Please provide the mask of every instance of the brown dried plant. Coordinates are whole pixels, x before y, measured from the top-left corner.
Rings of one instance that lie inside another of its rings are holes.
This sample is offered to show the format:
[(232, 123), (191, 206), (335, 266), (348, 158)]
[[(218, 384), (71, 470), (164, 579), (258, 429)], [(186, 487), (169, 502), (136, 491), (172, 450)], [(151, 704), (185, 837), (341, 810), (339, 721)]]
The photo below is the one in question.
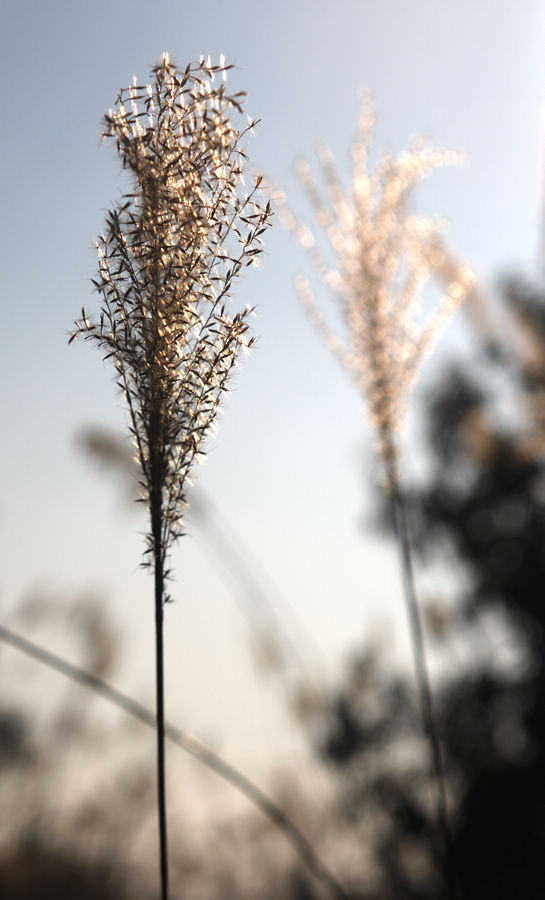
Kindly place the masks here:
[(116, 108), (104, 117), (104, 137), (113, 139), (132, 184), (120, 203), (107, 214), (105, 233), (98, 239), (99, 271), (93, 284), (103, 300), (98, 318), (90, 319), (84, 311), (72, 338), (78, 335), (97, 344), (114, 365), (120, 390), (124, 393), (141, 473), (142, 499), (148, 504), (150, 519), (146, 562), (154, 568), (155, 581), (158, 775), (162, 897), (168, 896), (164, 770), (164, 708), (162, 619), (169, 548), (182, 533), (185, 491), (193, 461), (202, 453), (239, 352), (253, 344), (248, 332), (249, 307), (232, 315), (226, 305), (234, 279), (260, 256), (263, 233), (269, 223), (270, 205), (259, 203), (259, 177), (250, 193), (241, 190), (245, 157), (240, 140), (256, 123), (251, 121), (240, 131), (230, 118), (242, 112), (243, 93), (227, 94), (224, 83), (228, 68), (222, 59), (217, 66), (204, 58), (180, 71), (166, 53), (152, 71), (152, 82), (142, 86), (135, 81), (118, 95)]
[(318, 151), (327, 193), (325, 200), (307, 162), (297, 163), (297, 173), (314, 212), (315, 222), (325, 235), (338, 265), (330, 265), (311, 229), (294, 217), (281, 194), (279, 206), (284, 224), (295, 234), (323, 281), (335, 296), (346, 327), (346, 341), (337, 337), (320, 310), (307, 277), (299, 275), (295, 286), (312, 322), (354, 380), (366, 399), (383, 465), (387, 490), (399, 483), (399, 458), (398, 435), (405, 418), (409, 399), (421, 363), (447, 319), (460, 304), (474, 279), (469, 267), (460, 266), (435, 311), (423, 326), (420, 322), (421, 291), (441, 251), (435, 239), (442, 223), (409, 213), (410, 202), (415, 186), (435, 168), (464, 161), (463, 153), (429, 147), (419, 138), (397, 157), (386, 153), (371, 173), (368, 167), (368, 154), (374, 128), (374, 106), (369, 93), (363, 96), (359, 129), (352, 147), (351, 191), (346, 191), (337, 175), (331, 150), (323, 145)]
[(463, 162), (463, 153), (435, 149), (418, 138), (401, 155), (384, 154), (373, 171), (369, 171), (368, 156), (374, 129), (374, 107), (370, 94), (364, 94), (358, 132), (352, 147), (351, 189), (347, 192), (338, 176), (331, 151), (325, 146), (318, 151), (326, 188), (325, 200), (307, 162), (300, 161), (296, 170), (313, 210), (316, 224), (326, 238), (338, 265), (330, 265), (313, 232), (293, 215), (281, 194), (279, 204), (284, 224), (296, 235), (320, 276), (337, 300), (346, 330), (346, 340), (340, 340), (328, 324), (315, 299), (308, 278), (299, 275), (296, 289), (315, 327), (355, 381), (367, 402), (383, 469), (383, 483), (390, 497), (393, 524), (398, 544), (424, 733), (429, 741), (430, 761), (437, 789), (437, 817), (441, 833), (446, 883), (451, 900), (457, 896), (456, 877), (449, 827), (444, 768), (434, 713), (421, 616), (414, 582), (413, 565), (400, 478), (398, 436), (405, 419), (411, 393), (422, 362), (447, 319), (461, 303), (474, 281), (473, 272), (461, 264), (455, 271), (437, 308), (422, 325), (421, 318), (421, 296), (424, 283), (441, 262), (440, 221), (411, 214), (410, 205), (415, 186), (437, 167)]

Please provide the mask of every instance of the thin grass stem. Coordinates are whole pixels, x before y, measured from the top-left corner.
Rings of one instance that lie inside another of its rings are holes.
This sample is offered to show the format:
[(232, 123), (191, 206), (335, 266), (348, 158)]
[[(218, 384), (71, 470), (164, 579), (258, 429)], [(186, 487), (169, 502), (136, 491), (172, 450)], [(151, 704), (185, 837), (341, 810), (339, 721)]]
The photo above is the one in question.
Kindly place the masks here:
[(446, 884), (449, 900), (458, 900), (458, 893), (452, 836), (448, 811), (445, 772), (434, 707), (424, 636), (423, 624), (415, 586), (411, 547), (405, 509), (405, 504), (400, 487), (394, 482), (389, 493), (390, 497), (393, 526), (397, 542), (400, 560), (407, 613), (423, 730), (429, 743), (431, 769), (434, 775), (436, 791), (436, 813), (442, 847), (443, 864)]
[(168, 900), (168, 849), (165, 774), (165, 721), (164, 698), (164, 656), (163, 623), (164, 582), (163, 565), (159, 547), (155, 553), (155, 633), (156, 655), (156, 722), (157, 744), (157, 791), (160, 859), (161, 889), (161, 900)]

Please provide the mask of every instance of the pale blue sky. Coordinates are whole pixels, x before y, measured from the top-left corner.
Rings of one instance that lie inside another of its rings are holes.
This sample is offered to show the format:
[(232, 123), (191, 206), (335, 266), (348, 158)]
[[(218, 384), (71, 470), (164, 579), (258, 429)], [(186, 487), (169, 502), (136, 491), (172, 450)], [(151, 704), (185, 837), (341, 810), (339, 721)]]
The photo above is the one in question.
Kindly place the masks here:
[[(82, 306), (97, 308), (88, 282), (95, 270), (94, 239), (102, 227), (104, 211), (120, 195), (119, 167), (111, 148), (100, 143), (100, 118), (135, 72), (142, 80), (165, 49), (183, 66), (203, 53), (237, 62), (230, 86), (248, 91), (247, 111), (263, 120), (247, 149), (252, 162), (288, 191), (293, 207), (304, 216), (308, 212), (292, 173), (293, 159), (302, 154), (311, 158), (316, 140), (330, 142), (343, 172), (357, 118), (359, 88), (371, 88), (378, 110), (376, 147), (399, 151), (415, 133), (424, 133), (440, 146), (465, 148), (469, 166), (437, 173), (425, 184), (418, 203), (424, 212), (449, 218), (451, 241), (485, 280), (513, 264), (531, 271), (535, 264), (541, 201), (542, 113), (545, 90), (545, 11), (538, 0), (515, 4), (490, 0), (317, 0), (153, 2), (4, 2), (0, 50), (4, 133), (2, 177), (3, 316), (1, 365), (4, 475), (0, 507), (4, 560), (0, 585), (2, 608), (9, 609), (29, 582), (66, 590), (90, 583), (106, 592), (131, 636), (151, 635), (151, 582), (138, 571), (141, 521), (122, 510), (117, 489), (74, 453), (73, 435), (90, 422), (124, 429), (123, 403), (113, 390), (110, 372), (90, 346), (66, 346), (67, 332)], [(271, 572), (328, 660), (336, 660), (363, 635), (374, 615), (401, 616), (400, 598), (391, 594), (397, 573), (386, 548), (365, 541), (358, 528), (365, 501), (364, 464), (373, 459), (359, 399), (306, 322), (292, 290), (293, 274), (307, 264), (277, 221), (268, 238), (264, 263), (235, 288), (234, 304), (257, 304), (258, 349), (244, 362), (208, 460), (197, 476), (249, 547)], [(199, 682), (199, 691), (185, 692), (171, 679), (178, 720), (196, 729), (213, 732), (220, 743), (245, 756), (232, 733), (243, 734), (250, 747), (266, 745), (276, 715), (270, 691), (264, 707), (262, 688), (248, 689), (244, 626), (228, 592), (191, 536), (175, 556), (177, 604), (166, 612), (171, 671)], [(131, 683), (145, 692), (152, 655)], [(240, 690), (245, 691), (247, 715), (240, 712)], [(437, 355), (449, 348), (446, 336)]]

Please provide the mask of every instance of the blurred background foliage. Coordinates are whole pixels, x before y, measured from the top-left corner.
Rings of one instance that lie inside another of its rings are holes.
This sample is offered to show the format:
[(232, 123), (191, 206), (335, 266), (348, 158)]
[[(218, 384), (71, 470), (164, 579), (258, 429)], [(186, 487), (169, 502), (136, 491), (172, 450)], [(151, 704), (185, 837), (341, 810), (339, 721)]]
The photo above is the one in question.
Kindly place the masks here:
[[(445, 758), (460, 893), (467, 900), (538, 900), (545, 884), (545, 494), (545, 299), (541, 287), (521, 277), (503, 278), (493, 304), (476, 288), (466, 308), (475, 336), (472, 366), (450, 364), (425, 397), (423, 441), (429, 463), (427, 475), (410, 493), (411, 525), (417, 551), (426, 566), (438, 560), (445, 572), (456, 573), (456, 596), (428, 594), (425, 611), (434, 667), (434, 688)], [(349, 656), (333, 684), (325, 684), (304, 666), (282, 618), (276, 615), (274, 593), (261, 588), (251, 560), (205, 500), (195, 495), (195, 520), (241, 590), (253, 640), (307, 740), (321, 775), (283, 766), (272, 779), (274, 796), (304, 831), (353, 898), (360, 900), (438, 900), (442, 894), (429, 774), (411, 680), (393, 667), (386, 646), (363, 644)], [(4, 673), (0, 705), (0, 886), (4, 898), (144, 898), (154, 896), (154, 785), (146, 735), (121, 713), (96, 714), (103, 701), (66, 681), (59, 692), (59, 676), (3, 647), (0, 662)], [(219, 804), (202, 829), (191, 828), (182, 807), (176, 811), (170, 844), (175, 898), (319, 898), (328, 894), (308, 873), (271, 822), (250, 807), (230, 811)], [(46, 643), (51, 632), (63, 632), (69, 656), (98, 677), (114, 678), (120, 640), (101, 600), (84, 594), (67, 603), (38, 588), (28, 592), (5, 623)], [(130, 458), (116, 437), (97, 428), (78, 435), (79, 444), (95, 459), (113, 467), (130, 501)], [(378, 494), (372, 527), (381, 527), (387, 540), (387, 518)]]

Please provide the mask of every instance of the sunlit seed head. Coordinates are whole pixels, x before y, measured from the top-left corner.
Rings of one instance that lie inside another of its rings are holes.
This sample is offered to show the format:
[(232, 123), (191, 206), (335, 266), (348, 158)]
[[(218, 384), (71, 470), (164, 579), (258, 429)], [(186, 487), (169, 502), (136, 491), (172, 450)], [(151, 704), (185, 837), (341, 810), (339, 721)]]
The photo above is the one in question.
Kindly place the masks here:
[(241, 132), (230, 119), (235, 108), (224, 88), (212, 84), (215, 68), (209, 59), (180, 73), (165, 53), (142, 99), (143, 119), (138, 106), (140, 93), (135, 79), (122, 94), (117, 108), (106, 115), (105, 136), (114, 139), (125, 166), (133, 180), (133, 189), (107, 217), (106, 233), (98, 239), (99, 271), (95, 284), (102, 296), (102, 310), (94, 323), (83, 311), (76, 331), (96, 342), (113, 361), (128, 404), (144, 482), (150, 488), (157, 441), (153, 428), (158, 415), (163, 424), (160, 448), (167, 460), (162, 490), (166, 520), (171, 525), (166, 544), (175, 539), (184, 501), (183, 491), (192, 462), (202, 451), (239, 352), (246, 352), (251, 343), (247, 333), (248, 308), (230, 317), (226, 304), (233, 282), (244, 266), (258, 261), (262, 244), (261, 231), (269, 224), (270, 206), (261, 204), (258, 196), (259, 178), (248, 195), (241, 190), (244, 154), (240, 146)]
[(439, 166), (462, 163), (466, 157), (458, 151), (445, 151), (430, 147), (420, 138), (399, 155), (384, 154), (373, 171), (368, 169), (368, 152), (373, 133), (374, 109), (372, 99), (367, 92), (362, 99), (359, 131), (352, 147), (352, 189), (347, 192), (336, 172), (332, 154), (328, 147), (320, 147), (319, 157), (325, 179), (325, 194), (319, 187), (306, 160), (297, 160), (296, 172), (313, 210), (316, 223), (324, 233), (337, 265), (331, 265), (318, 249), (314, 234), (288, 210), (283, 194), (276, 196), (283, 224), (292, 231), (309, 256), (320, 277), (332, 291), (340, 305), (346, 328), (346, 337), (343, 342), (331, 330), (319, 309), (307, 278), (299, 275), (296, 281), (296, 290), (313, 324), (365, 393), (370, 417), (377, 432), (379, 449), (390, 484), (397, 475), (397, 435), (405, 418), (409, 398), (420, 364), (448, 314), (463, 300), (472, 281), (471, 271), (460, 268), (448, 286), (446, 294), (428, 323), (420, 322), (420, 290), (437, 261), (440, 251), (433, 243), (433, 237), (441, 230), (442, 222), (408, 214), (408, 201), (417, 184)]

